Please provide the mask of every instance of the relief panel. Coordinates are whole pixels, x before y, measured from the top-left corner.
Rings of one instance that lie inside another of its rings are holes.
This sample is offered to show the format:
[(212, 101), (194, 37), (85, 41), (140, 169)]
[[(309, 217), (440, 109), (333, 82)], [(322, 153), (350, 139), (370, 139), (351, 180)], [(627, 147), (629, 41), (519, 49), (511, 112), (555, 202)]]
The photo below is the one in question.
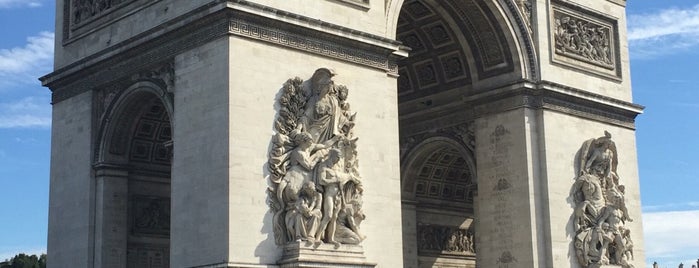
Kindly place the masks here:
[(571, 4), (555, 1), (552, 10), (551, 28), (552, 50), (552, 61), (556, 64), (560, 64), (587, 72), (616, 80), (621, 79), (621, 72), (618, 37), (618, 28), (616, 19), (603, 16), (595, 12)]

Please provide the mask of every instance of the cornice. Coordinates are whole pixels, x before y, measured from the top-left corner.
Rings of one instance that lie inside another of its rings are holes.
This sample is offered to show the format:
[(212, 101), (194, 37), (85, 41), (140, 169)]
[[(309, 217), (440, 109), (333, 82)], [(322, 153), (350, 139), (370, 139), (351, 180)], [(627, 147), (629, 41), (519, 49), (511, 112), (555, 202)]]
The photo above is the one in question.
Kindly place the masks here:
[(388, 75), (397, 75), (396, 59), (407, 56), (406, 48), (400, 42), (292, 13), (241, 0), (222, 0), (197, 9), (115, 45), (63, 67), (41, 78), (42, 84), (53, 90), (53, 103), (61, 101), (104, 84), (110, 83), (170, 59), (187, 50), (207, 43), (224, 36), (233, 35), (291, 48), (314, 54), (385, 71)]
[(407, 115), (401, 115), (401, 134), (412, 135), (430, 131), (436, 127), (442, 127), (463, 122), (469, 122), (477, 118), (521, 108), (540, 109), (559, 112), (565, 114), (631, 129), (635, 129), (635, 118), (643, 112), (643, 106), (574, 88), (546, 81), (538, 82), (523, 80), (484, 92), (468, 96), (448, 104), (444, 107), (432, 107), (426, 112), (415, 113)]

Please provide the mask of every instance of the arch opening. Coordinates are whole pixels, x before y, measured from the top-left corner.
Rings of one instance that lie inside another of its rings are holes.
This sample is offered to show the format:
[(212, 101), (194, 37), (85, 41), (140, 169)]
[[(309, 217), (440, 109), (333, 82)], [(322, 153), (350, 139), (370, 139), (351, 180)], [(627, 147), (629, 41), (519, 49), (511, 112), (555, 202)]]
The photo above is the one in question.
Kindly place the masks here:
[(409, 154), (401, 159), (401, 173), (404, 256), (405, 267), (475, 267), (477, 246), (476, 239), (477, 197), (475, 143), (473, 128), (476, 116), (474, 109), (483, 93), (526, 79), (531, 76), (529, 66), (532, 55), (523, 51), (525, 33), (513, 22), (518, 13), (500, 5), (500, 1), (450, 0), (400, 0), (390, 2), (388, 16), (395, 15), (395, 38), (411, 49), (408, 57), (399, 60), (398, 94), (401, 146)]
[(404, 254), (406, 267), (475, 267), (476, 253), (474, 199), (477, 190), (473, 159), (468, 150), (455, 141), (444, 137), (433, 137), (416, 146), (407, 157), (402, 168), (403, 225), (404, 229)]
[(107, 264), (121, 263), (118, 267), (140, 268), (161, 267), (169, 267), (170, 251), (170, 216), (172, 141), (171, 108), (161, 94), (157, 94), (160, 90), (155, 84), (141, 83), (131, 87), (115, 100), (108, 111), (103, 130), (95, 167), (97, 180), (95, 224), (96, 228), (96, 266), (105, 267), (114, 267)]

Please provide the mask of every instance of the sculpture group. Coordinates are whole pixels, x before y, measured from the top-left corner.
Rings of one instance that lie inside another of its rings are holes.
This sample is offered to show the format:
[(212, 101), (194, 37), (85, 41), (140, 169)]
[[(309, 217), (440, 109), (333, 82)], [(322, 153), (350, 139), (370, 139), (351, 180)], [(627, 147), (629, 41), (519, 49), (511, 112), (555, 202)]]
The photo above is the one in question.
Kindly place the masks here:
[(270, 207), (273, 213), (275, 243), (283, 245), (293, 242), (304, 242), (314, 246), (324, 242), (334, 244), (336, 248), (343, 244), (358, 244), (365, 238), (360, 232), (359, 226), (364, 217), (362, 210), (362, 185), (358, 170), (356, 145), (357, 139), (353, 133), (355, 114), (351, 113), (350, 106), (347, 102), (348, 88), (333, 83), (334, 70), (326, 68), (317, 69), (308, 82), (298, 78), (289, 79), (284, 85), (278, 100), (278, 113), (274, 126), (276, 133), (273, 138), (268, 164), (270, 186), (268, 190)]
[(577, 258), (582, 266), (588, 268), (595, 268), (604, 265), (618, 265), (624, 268), (633, 268), (629, 261), (633, 259), (633, 244), (630, 231), (625, 225), (632, 220), (629, 216), (624, 199), (625, 187), (619, 183), (617, 171), (618, 160), (616, 147), (611, 138), (611, 134), (605, 131), (605, 136), (589, 140), (584, 143), (580, 151), (580, 172), (571, 191), (575, 201), (574, 224), (575, 232), (574, 245)]

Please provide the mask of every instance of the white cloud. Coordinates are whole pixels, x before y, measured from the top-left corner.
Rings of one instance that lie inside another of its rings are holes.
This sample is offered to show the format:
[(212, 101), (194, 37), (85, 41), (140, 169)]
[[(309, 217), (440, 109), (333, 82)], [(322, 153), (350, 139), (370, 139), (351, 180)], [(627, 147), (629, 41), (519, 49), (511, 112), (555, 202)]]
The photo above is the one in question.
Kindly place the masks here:
[(699, 209), (699, 201), (694, 202), (676, 203), (671, 203), (659, 205), (644, 205), (642, 208), (644, 213), (656, 212), (669, 211), (677, 211), (694, 210)]
[(0, 103), (0, 129), (5, 128), (46, 128), (51, 126), (51, 109), (48, 99), (31, 97), (28, 97), (18, 101), (7, 103)]
[(39, 83), (37, 79), (40, 76), (47, 73), (51, 70), (54, 50), (54, 41), (55, 35), (51, 32), (42, 32), (35, 36), (27, 37), (27, 44), (22, 47), (18, 47), (7, 49), (0, 49), (0, 88), (19, 83), (25, 84), (28, 83)]
[(17, 47), (10, 49), (0, 49), (0, 74), (9, 74), (26, 72), (36, 67), (44, 67), (51, 64), (49, 64), (53, 57), (54, 43), (54, 33), (50, 32), (42, 32), (35, 36), (27, 37), (27, 44), (23, 47)]
[(6, 8), (25, 7), (32, 7), (30, 8), (38, 7), (42, 6), (42, 5), (41, 1), (31, 0), (0, 0), (0, 9)]
[(670, 211), (643, 213), (644, 245), (647, 259), (650, 265), (655, 260), (663, 267), (675, 267), (682, 261), (691, 268), (691, 262), (686, 261), (696, 259), (699, 251), (699, 243), (695, 242), (699, 234), (699, 210), (691, 210), (689, 211)]
[(699, 4), (692, 7), (683, 9), (677, 8), (664, 9), (654, 13), (629, 15), (628, 20), (628, 37), (630, 45), (631, 56), (637, 58), (650, 58), (663, 55), (685, 51), (693, 48), (699, 45)]

